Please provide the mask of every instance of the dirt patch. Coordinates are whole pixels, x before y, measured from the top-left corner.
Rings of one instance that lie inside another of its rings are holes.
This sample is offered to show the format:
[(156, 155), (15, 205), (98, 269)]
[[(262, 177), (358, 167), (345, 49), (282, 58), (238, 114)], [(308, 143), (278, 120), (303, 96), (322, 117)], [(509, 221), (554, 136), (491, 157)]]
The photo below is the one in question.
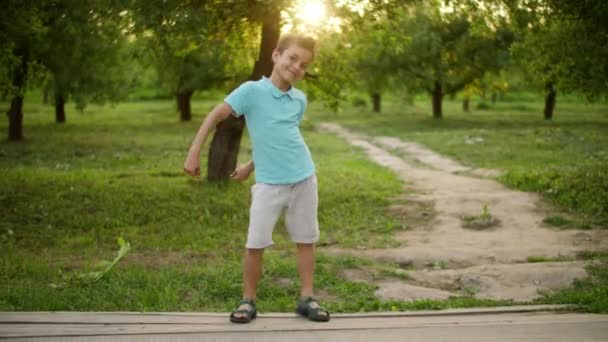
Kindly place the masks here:
[[(142, 252), (128, 253), (123, 259), (119, 261), (118, 265), (140, 265), (150, 269), (158, 269), (174, 265), (202, 265), (217, 257), (210, 253), (183, 252), (163, 251), (157, 252)], [(95, 257), (80, 258), (68, 257), (54, 258), (49, 264), (50, 267), (55, 268), (59, 267), (64, 271), (68, 271), (83, 270), (91, 267), (101, 260), (111, 260), (116, 256), (113, 254), (106, 255)]]
[(409, 272), (412, 281), (424, 286), (443, 289), (462, 295), (473, 295), (479, 298), (487, 298), (504, 300), (527, 301), (534, 299), (542, 292), (552, 291), (567, 287), (576, 279), (584, 278), (586, 274), (584, 267), (586, 263), (581, 261), (573, 262), (528, 263), (516, 264), (495, 264), (475, 266), (470, 268), (454, 270), (450, 269), (446, 270), (418, 271)]
[(383, 300), (402, 300), (407, 301), (412, 300), (425, 299), (442, 300), (456, 295), (456, 294), (446, 291), (430, 287), (425, 287), (409, 284), (405, 282), (387, 281), (382, 281), (378, 283), (377, 282), (378, 288), (374, 293), (374, 295)]
[[(563, 276), (561, 281), (552, 281), (550, 270), (558, 269), (546, 263), (534, 264), (528, 268), (521, 265), (531, 256), (543, 256), (549, 258), (575, 259), (582, 251), (608, 250), (608, 231), (598, 230), (584, 232), (575, 230), (561, 231), (547, 227), (542, 221), (546, 215), (539, 205), (542, 200), (535, 194), (511, 190), (489, 177), (499, 172), (477, 172), (418, 144), (405, 142), (395, 138), (382, 137), (374, 139), (353, 133), (335, 124), (320, 124), (320, 129), (334, 134), (363, 149), (371, 160), (394, 171), (415, 194), (408, 196), (390, 209), (413, 216), (413, 228), (394, 235), (405, 247), (384, 249), (349, 250), (334, 246), (320, 249), (328, 253), (341, 254), (354, 254), (388, 262), (410, 265), (413, 269), (440, 272), (450, 271), (453, 278), (461, 279), (460, 285), (454, 280), (450, 280), (448, 285), (424, 279), (400, 281), (396, 283), (420, 286), (422, 282), (434, 289), (474, 295), (481, 298), (528, 300), (538, 296), (538, 290), (562, 288), (568, 286), (574, 278), (584, 276), (584, 263), (566, 264), (555, 273)], [(463, 217), (479, 215), (485, 207), (501, 224), (488, 230), (474, 230), (462, 228)], [(492, 277), (481, 271), (488, 266), (501, 266), (501, 277)], [(424, 203), (431, 215), (425, 216), (417, 211), (417, 203)], [(381, 294), (383, 287), (397, 286), (390, 281), (377, 283)], [(404, 301), (413, 297), (402, 290)], [(555, 285), (549, 287), (543, 286), (548, 282)], [(386, 291), (393, 294), (400, 291)]]

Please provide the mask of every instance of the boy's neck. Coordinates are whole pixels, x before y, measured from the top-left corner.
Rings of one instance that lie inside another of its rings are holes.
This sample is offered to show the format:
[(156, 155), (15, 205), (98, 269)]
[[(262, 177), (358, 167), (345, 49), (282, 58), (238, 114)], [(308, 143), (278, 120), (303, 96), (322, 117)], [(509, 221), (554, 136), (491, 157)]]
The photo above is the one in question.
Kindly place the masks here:
[(280, 78), (277, 74), (273, 72), (270, 76), (269, 79), (273, 84), (273, 85), (279, 89), (284, 92), (288, 91), (291, 88), (292, 84)]

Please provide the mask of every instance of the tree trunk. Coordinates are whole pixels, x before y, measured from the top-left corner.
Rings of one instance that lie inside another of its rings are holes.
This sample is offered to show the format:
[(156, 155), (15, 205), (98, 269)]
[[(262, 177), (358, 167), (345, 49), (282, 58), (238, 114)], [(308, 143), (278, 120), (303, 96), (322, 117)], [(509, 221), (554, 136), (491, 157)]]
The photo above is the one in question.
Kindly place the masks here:
[(469, 105), (470, 99), (469, 97), (465, 97), (462, 104), (462, 108), (464, 112), (469, 112)]
[[(228, 179), (233, 170), (235, 169), (243, 130), (245, 123), (243, 117), (237, 118), (232, 115), (217, 126), (209, 151), (207, 177), (209, 182), (224, 180)], [(262, 27), (262, 33), (260, 51), (259, 57), (255, 64), (250, 80), (257, 80), (264, 76), (270, 76), (273, 66), (272, 57), (272, 53), (278, 41), (280, 33), (280, 11), (275, 9), (267, 14), (264, 19)]]
[(432, 95), (433, 113), (433, 117), (436, 119), (441, 119), (442, 117), (442, 100), (443, 96), (441, 83), (439, 81), (435, 81)]
[(193, 90), (184, 90), (180, 91), (176, 94), (177, 106), (180, 113), (180, 119), (182, 122), (191, 121), (192, 117), (191, 110), (191, 98), (193, 94)]
[(497, 93), (495, 92), (493, 92), (491, 96), (491, 100), (492, 104), (495, 104), (497, 100)]
[(12, 84), (17, 93), (13, 97), (10, 108), (7, 114), (9, 118), (9, 122), (8, 141), (21, 141), (23, 138), (23, 105), (24, 97), (23, 93), (25, 89), (25, 82), (27, 74), (27, 68), (29, 57), (27, 50), (23, 49), (17, 49), (14, 54), (20, 59), (21, 63), (14, 69)]
[(549, 82), (546, 84), (547, 96), (546, 94), (544, 113), (544, 119), (546, 120), (550, 120), (552, 119), (556, 101), (556, 91), (553, 82)]
[(13, 97), (10, 108), (7, 114), (9, 117), (9, 124), (8, 141), (21, 141), (23, 138), (23, 131), (22, 127), (23, 117), (23, 102), (24, 98), (21, 94)]
[(59, 93), (55, 95), (55, 109), (56, 123), (65, 123), (66, 121), (65, 106), (65, 99), (63, 95)]
[(376, 92), (371, 95), (373, 104), (373, 111), (379, 113), (381, 110), (381, 94)]
[(49, 96), (50, 90), (48, 85), (45, 85), (43, 88), (43, 104), (45, 104), (45, 105), (49, 103)]

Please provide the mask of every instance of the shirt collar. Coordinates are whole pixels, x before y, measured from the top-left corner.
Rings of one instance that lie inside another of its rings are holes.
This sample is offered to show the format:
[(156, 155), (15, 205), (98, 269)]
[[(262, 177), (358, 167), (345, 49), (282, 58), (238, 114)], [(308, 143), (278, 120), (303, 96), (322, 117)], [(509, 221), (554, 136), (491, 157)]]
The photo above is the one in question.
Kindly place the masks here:
[(295, 91), (293, 85), (291, 86), (290, 87), (288, 91), (284, 92), (275, 86), (270, 79), (264, 76), (263, 76), (261, 81), (264, 86), (268, 89), (275, 98), (279, 98), (285, 95), (287, 95), (292, 99), (294, 99), (295, 93)]

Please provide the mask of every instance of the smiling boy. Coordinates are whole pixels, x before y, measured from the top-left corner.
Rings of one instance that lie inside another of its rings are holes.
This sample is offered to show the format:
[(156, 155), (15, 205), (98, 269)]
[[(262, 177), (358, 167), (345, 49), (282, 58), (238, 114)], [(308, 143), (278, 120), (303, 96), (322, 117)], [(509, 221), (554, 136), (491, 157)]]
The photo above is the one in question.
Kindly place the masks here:
[(252, 145), (253, 160), (236, 168), (231, 177), (238, 181), (246, 180), (255, 169), (256, 184), (252, 188), (252, 199), (243, 273), (243, 298), (230, 316), (231, 323), (248, 323), (257, 316), (256, 303), (256, 290), (262, 271), (262, 258), (264, 249), (272, 245), (272, 232), (279, 217), (285, 210), (285, 223), (290, 236), (297, 246), (297, 265), (301, 283), (300, 298), (295, 312), (314, 321), (329, 321), (330, 313), (320, 306), (313, 296), (314, 258), (314, 244), (319, 238), (317, 215), (318, 196), (315, 169), (310, 152), (299, 130), (307, 104), (306, 95), (292, 85), (301, 80), (314, 57), (315, 41), (311, 38), (294, 34), (286, 34), (280, 38), (272, 57), (274, 64), (272, 74), (257, 81), (246, 81), (225, 98), (224, 102), (213, 109), (203, 122), (190, 148), (184, 166), (185, 173), (198, 176), (200, 172), (200, 149), (215, 126), (230, 115), (240, 116), (244, 115)]

